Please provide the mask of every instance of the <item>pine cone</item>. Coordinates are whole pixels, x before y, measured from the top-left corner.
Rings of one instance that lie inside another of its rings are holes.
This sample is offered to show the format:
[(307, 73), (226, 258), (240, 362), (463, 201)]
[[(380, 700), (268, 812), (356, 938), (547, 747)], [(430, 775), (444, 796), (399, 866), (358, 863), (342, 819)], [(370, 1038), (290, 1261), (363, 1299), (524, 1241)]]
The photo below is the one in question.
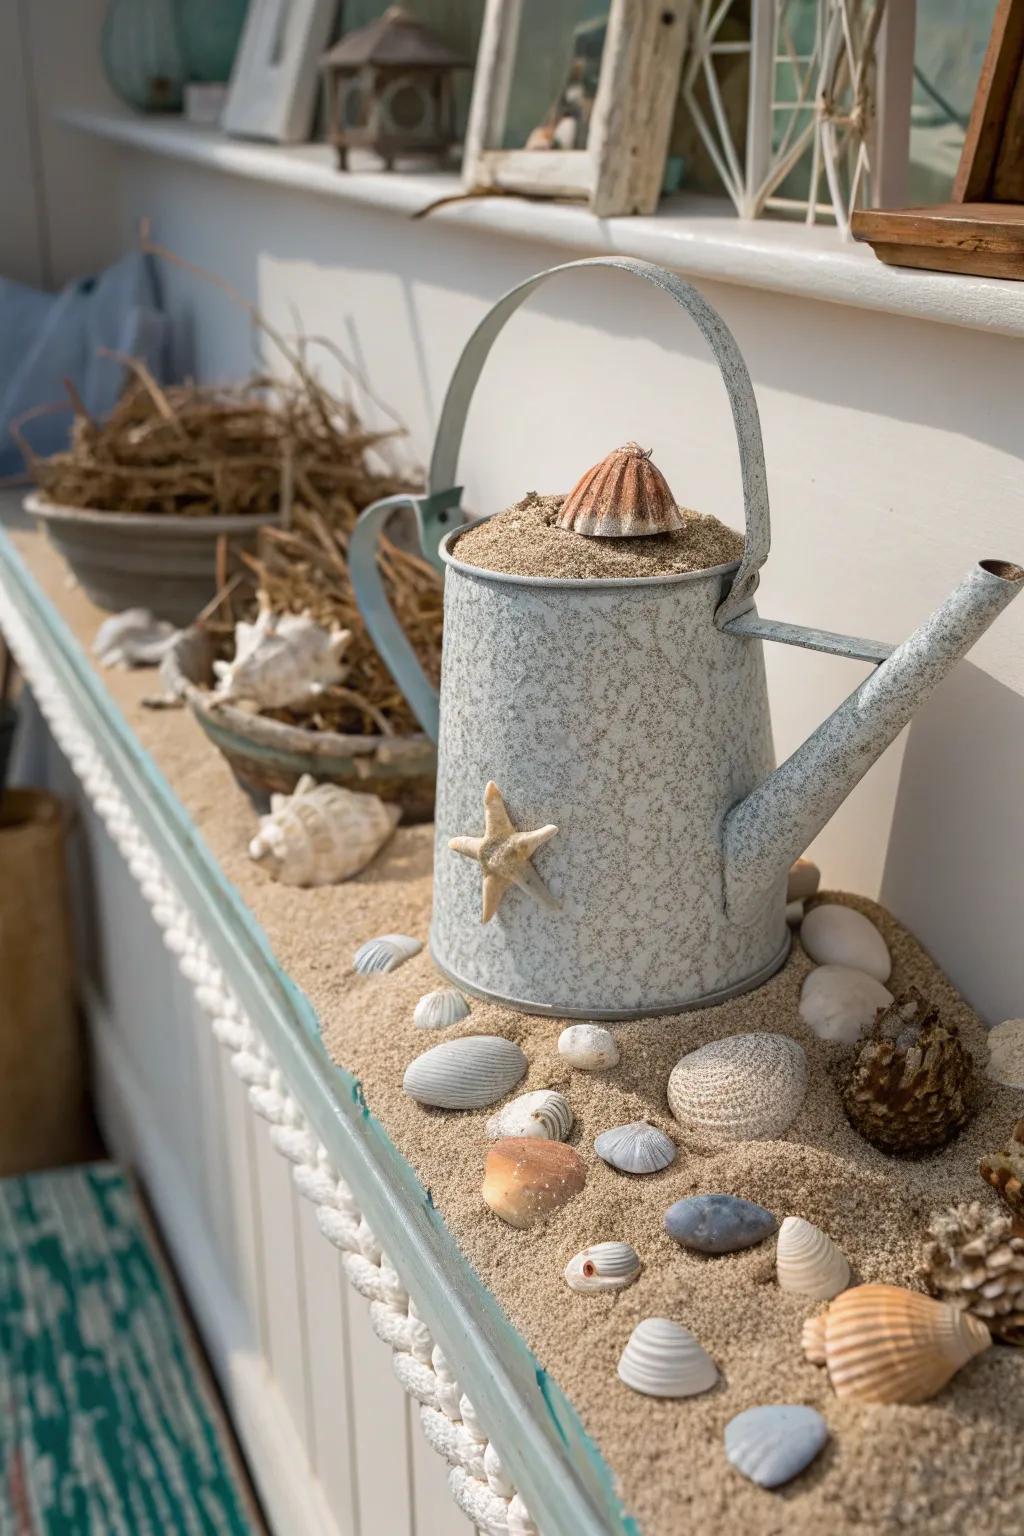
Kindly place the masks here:
[(997, 1191), (1004, 1202), (1017, 1217), (1024, 1219), (1024, 1120), (1017, 1120), (1004, 1151), (985, 1156), (978, 1167), (981, 1174)]
[(966, 1120), (974, 1068), (970, 1054), (962, 1047), (956, 1026), (942, 1024), (937, 1010), (929, 1006), (917, 990), (911, 989), (878, 1015), (870, 1035), (859, 1053), (844, 1093), (844, 1106), (850, 1122), (869, 1142), (891, 1153), (924, 1151), (944, 1145)]
[(927, 1249), (924, 1277), (929, 1289), (937, 1297), (984, 1321), (994, 1335), (1014, 1344), (1024, 1344), (1024, 1235), (1019, 1234), (1010, 1215), (1001, 1209), (984, 1208), (980, 1202), (958, 1205), (933, 1217), (928, 1229), (932, 1240)]

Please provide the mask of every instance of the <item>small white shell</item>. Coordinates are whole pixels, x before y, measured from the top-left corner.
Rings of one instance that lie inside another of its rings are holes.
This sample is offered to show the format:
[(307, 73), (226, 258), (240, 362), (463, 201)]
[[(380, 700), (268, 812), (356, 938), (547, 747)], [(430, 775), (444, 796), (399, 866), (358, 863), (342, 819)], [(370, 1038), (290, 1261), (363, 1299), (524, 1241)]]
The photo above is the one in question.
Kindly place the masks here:
[(488, 1120), (486, 1130), (489, 1139), (495, 1141), (510, 1137), (533, 1137), (561, 1141), (566, 1140), (572, 1128), (573, 1116), (568, 1100), (556, 1090), (543, 1089), (519, 1095)]
[(93, 652), (104, 667), (123, 666), (127, 668), (158, 666), (177, 638), (179, 631), (168, 621), (156, 619), (152, 612), (143, 608), (132, 608), (111, 616), (102, 622), (93, 642)]
[(789, 1216), (783, 1221), (778, 1237), (776, 1263), (778, 1284), (782, 1290), (817, 1300), (831, 1299), (847, 1288), (851, 1279), (849, 1263), (835, 1243), (820, 1229), (802, 1218)]
[(864, 916), (852, 908), (834, 903), (824, 903), (815, 907), (806, 915), (800, 930), (800, 941), (808, 956), (819, 965), (832, 964), (844, 966), (867, 973), (884, 984), (891, 974), (891, 959), (887, 945), (876, 927)]
[(423, 995), (416, 1004), (413, 1015), (413, 1022), (416, 1027), (430, 1029), (447, 1028), (470, 1015), (470, 1006), (462, 994), (453, 988), (443, 988)]
[(302, 775), (291, 795), (273, 794), (270, 814), (260, 817), (259, 830), (248, 846), (250, 859), (264, 861), (271, 875), (282, 883), (300, 887), (326, 886), (348, 879), (367, 866), (391, 836), (401, 815), (398, 807), (386, 804), (373, 793), (356, 793), (334, 783), (317, 784), (311, 775)]
[(263, 606), (254, 624), (239, 622), (235, 630), (235, 656), (230, 662), (220, 661), (213, 663), (217, 684), (212, 697), (218, 702), (228, 702), (256, 711), (303, 704), (315, 699), (326, 687), (341, 681), (346, 672), (340, 660), (351, 639), (351, 631), (334, 628), (328, 632), (309, 615), (277, 614)]
[(574, 1067), (581, 1070), (598, 1071), (614, 1067), (619, 1062), (619, 1051), (615, 1040), (609, 1030), (593, 1023), (583, 1023), (569, 1026), (561, 1032), (558, 1041), (558, 1052)]
[(645, 1174), (659, 1171), (670, 1165), (675, 1158), (677, 1149), (674, 1143), (664, 1132), (644, 1121), (638, 1121), (610, 1129), (598, 1135), (594, 1142), (594, 1149), (602, 1160), (618, 1170), (632, 1174)]
[(872, 1024), (878, 1010), (891, 1007), (893, 995), (875, 977), (845, 966), (828, 964), (817, 967), (806, 976), (800, 995), (799, 1010), (801, 1019), (821, 1039), (848, 1044), (855, 1043), (867, 1027)]
[(624, 1383), (637, 1392), (656, 1397), (680, 1398), (698, 1395), (711, 1389), (718, 1380), (718, 1371), (714, 1363), (691, 1333), (683, 1326), (669, 1319), (655, 1317), (642, 1320), (635, 1328), (620, 1357), (617, 1374)]
[(353, 968), (361, 974), (374, 974), (391, 972), (419, 953), (423, 947), (422, 941), (402, 934), (386, 934), (367, 941), (357, 949), (353, 961)]
[(1024, 1019), (1011, 1019), (994, 1026), (988, 1033), (989, 1056), (986, 1073), (989, 1078), (1005, 1085), (1017, 1088), (1024, 1087)]
[(448, 1109), (476, 1109), (492, 1104), (511, 1090), (527, 1071), (529, 1061), (517, 1044), (499, 1036), (480, 1035), (445, 1041), (423, 1053), (407, 1066), (402, 1085), (409, 1096), (426, 1105)]
[(642, 1267), (638, 1256), (632, 1246), (624, 1242), (604, 1242), (589, 1246), (573, 1257), (565, 1267), (564, 1276), (569, 1288), (582, 1293), (595, 1293), (622, 1289), (631, 1284), (639, 1275)]
[(727, 1142), (769, 1139), (782, 1136), (798, 1113), (806, 1091), (807, 1063), (801, 1044), (783, 1035), (767, 1033), (730, 1036), (710, 1043), (689, 1053), (676, 1064), (669, 1078), (667, 1094), (673, 1116), (695, 1145), (714, 1147)]

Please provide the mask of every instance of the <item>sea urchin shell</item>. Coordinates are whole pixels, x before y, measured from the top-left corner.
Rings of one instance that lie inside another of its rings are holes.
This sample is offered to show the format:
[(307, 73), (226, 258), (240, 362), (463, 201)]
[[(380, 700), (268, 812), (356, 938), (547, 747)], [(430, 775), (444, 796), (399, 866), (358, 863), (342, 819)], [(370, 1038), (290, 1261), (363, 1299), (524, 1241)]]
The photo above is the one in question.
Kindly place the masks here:
[(663, 475), (651, 461), (650, 454), (633, 441), (611, 453), (584, 474), (564, 499), (556, 521), (558, 528), (593, 537), (635, 537), (683, 530), (686, 522)]

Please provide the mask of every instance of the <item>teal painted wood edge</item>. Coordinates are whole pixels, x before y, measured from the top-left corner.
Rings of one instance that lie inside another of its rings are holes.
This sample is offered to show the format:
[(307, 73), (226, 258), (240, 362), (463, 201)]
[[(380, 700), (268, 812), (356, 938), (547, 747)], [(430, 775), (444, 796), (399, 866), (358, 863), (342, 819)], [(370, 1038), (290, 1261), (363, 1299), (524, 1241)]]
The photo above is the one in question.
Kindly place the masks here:
[(624, 1511), (610, 1471), (565, 1394), (541, 1366), (461, 1252), (417, 1176), (368, 1109), (358, 1080), (331, 1062), (322, 1043), (316, 1016), (308, 1000), (275, 962), (265, 935), (211, 856), (174, 793), (84, 659), (79, 644), (33, 578), (5, 533), (0, 529), (0, 582), (41, 650), (84, 727), (110, 769), (173, 884), (201, 927), (202, 935), (256, 1028), (260, 1031), (306, 1115), (353, 1194), (404, 1284), (416, 1298), (418, 1313), (447, 1357), (544, 1536), (641, 1536), (636, 1521)]

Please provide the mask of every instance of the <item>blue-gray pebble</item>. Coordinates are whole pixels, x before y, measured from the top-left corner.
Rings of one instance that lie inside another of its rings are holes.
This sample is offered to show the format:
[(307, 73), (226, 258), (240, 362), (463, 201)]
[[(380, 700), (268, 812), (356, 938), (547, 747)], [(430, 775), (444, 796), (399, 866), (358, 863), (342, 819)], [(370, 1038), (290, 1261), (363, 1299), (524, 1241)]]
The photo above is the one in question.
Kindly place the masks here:
[(667, 1210), (664, 1220), (665, 1229), (672, 1238), (687, 1247), (711, 1254), (722, 1254), (739, 1250), (761, 1242), (777, 1230), (778, 1222), (772, 1213), (751, 1201), (725, 1194), (711, 1194), (690, 1197), (676, 1202)]
[(830, 1435), (824, 1417), (812, 1408), (801, 1405), (767, 1405), (751, 1408), (735, 1416), (725, 1427), (724, 1436), (726, 1458), (742, 1474), (760, 1486), (769, 1489), (781, 1486), (799, 1475), (821, 1451)]

